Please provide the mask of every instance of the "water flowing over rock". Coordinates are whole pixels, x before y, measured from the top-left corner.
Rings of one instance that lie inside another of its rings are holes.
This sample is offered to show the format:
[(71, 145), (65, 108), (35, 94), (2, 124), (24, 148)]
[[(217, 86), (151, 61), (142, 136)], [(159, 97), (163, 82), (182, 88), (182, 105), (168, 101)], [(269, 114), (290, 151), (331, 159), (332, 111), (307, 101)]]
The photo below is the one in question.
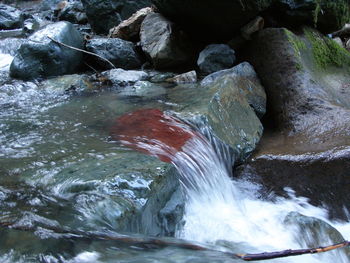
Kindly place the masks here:
[(343, 205), (348, 209), (349, 200), (342, 187), (349, 184), (350, 142), (350, 128), (349, 73), (350, 57), (349, 53), (332, 40), (324, 37), (314, 30), (304, 29), (304, 34), (297, 36), (285, 29), (265, 29), (258, 34), (247, 51), (249, 55), (249, 61), (253, 64), (259, 75), (269, 97), (268, 114), (267, 119), (271, 121), (271, 128), (264, 136), (260, 146), (247, 165), (243, 167), (241, 175), (260, 176), (263, 183), (269, 190), (273, 189), (279, 192), (286, 186), (292, 187), (297, 193), (308, 197), (317, 204), (323, 203), (332, 207), (333, 216), (344, 216)]
[(199, 1), (195, 0), (153, 0), (153, 2), (159, 11), (165, 16), (175, 22), (194, 36), (201, 39), (218, 39), (220, 40), (225, 39), (227, 40), (233, 37), (234, 32), (239, 30), (243, 26), (258, 15), (258, 13), (269, 7), (272, 1), (268, 0), (250, 0), (246, 1), (234, 0), (218, 0), (214, 1), (210, 0), (203, 0)]
[(89, 22), (96, 33), (103, 34), (108, 34), (109, 30), (117, 25), (124, 20), (129, 18), (132, 14), (141, 9), (145, 7), (150, 6), (150, 0), (82, 0), (83, 4), (85, 8), (87, 17)]
[(160, 69), (185, 65), (192, 62), (193, 54), (194, 51), (192, 45), (187, 36), (176, 28), (174, 24), (165, 18), (160, 14), (156, 13), (152, 13), (147, 15), (143, 22), (142, 21), (140, 36), (142, 49), (150, 58), (155, 68)]
[(236, 59), (234, 50), (231, 49), (228, 45), (222, 44), (210, 44), (205, 49), (200, 52), (199, 57), (197, 61), (198, 66), (203, 73), (209, 74), (214, 72), (232, 67), (234, 64)]
[[(141, 60), (138, 54), (135, 49), (135, 45), (131, 42), (127, 41), (117, 38), (93, 38), (87, 42), (86, 47), (87, 50), (100, 56), (108, 60), (113, 63), (115, 67), (119, 68), (128, 69), (132, 69), (141, 67)], [(110, 69), (111, 65), (105, 61), (95, 56), (92, 56), (89, 58), (101, 67), (106, 69)]]
[(23, 13), (19, 10), (10, 6), (4, 4), (0, 4), (0, 30), (11, 29), (19, 28), (23, 25), (24, 17), (25, 17)]
[(21, 45), (10, 67), (10, 75), (15, 78), (24, 79), (33, 79), (41, 77), (54, 76), (73, 73), (79, 68), (82, 62), (82, 52), (71, 49), (60, 45), (49, 38), (50, 37), (55, 40), (74, 47), (82, 49), (83, 47), (83, 37), (71, 23), (67, 22), (59, 22), (49, 25), (30, 36), (27, 42)]

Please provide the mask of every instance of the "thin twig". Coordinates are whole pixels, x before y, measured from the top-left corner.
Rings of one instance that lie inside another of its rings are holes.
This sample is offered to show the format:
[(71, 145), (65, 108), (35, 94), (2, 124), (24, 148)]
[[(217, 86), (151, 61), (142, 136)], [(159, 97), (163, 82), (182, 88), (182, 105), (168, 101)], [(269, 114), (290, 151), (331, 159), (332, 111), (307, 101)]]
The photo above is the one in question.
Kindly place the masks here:
[[(73, 231), (50, 226), (46, 226), (46, 229), (50, 230), (58, 234), (62, 234), (71, 235), (71, 239), (79, 239), (100, 240), (121, 242), (122, 243), (132, 245), (149, 246), (168, 247), (170, 246), (199, 251), (211, 251), (225, 254), (234, 258), (239, 258), (245, 261), (258, 261), (279, 258), (309, 254), (321, 253), (350, 246), (350, 242), (348, 241), (328, 246), (308, 249), (300, 249), (292, 250), (292, 249), (274, 252), (267, 252), (255, 254), (237, 254), (215, 250), (199, 245), (183, 241), (169, 240), (165, 240), (153, 238), (134, 237), (123, 235), (104, 234), (93, 232)], [(31, 226), (17, 226), (12, 222), (0, 222), (0, 227), (23, 231), (28, 231), (35, 232), (37, 227)]]
[(47, 36), (49, 39), (58, 44), (71, 49), (85, 53), (90, 55), (95, 56), (103, 60), (109, 64), (111, 65), (111, 67), (115, 69), (116, 68), (112, 62), (105, 58), (101, 56), (91, 52), (81, 49), (65, 44), (52, 38), (48, 36)]

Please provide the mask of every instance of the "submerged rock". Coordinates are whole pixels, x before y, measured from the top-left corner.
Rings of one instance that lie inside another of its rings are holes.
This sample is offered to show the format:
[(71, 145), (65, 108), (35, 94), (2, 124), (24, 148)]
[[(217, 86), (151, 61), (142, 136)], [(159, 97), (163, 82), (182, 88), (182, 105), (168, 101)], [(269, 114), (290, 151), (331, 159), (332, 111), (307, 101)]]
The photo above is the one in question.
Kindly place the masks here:
[(120, 96), (131, 97), (140, 97), (146, 99), (157, 98), (165, 95), (167, 90), (163, 87), (159, 85), (152, 83), (148, 81), (138, 81), (133, 85), (125, 87), (119, 94)]
[(205, 49), (200, 52), (199, 57), (197, 61), (198, 66), (202, 72), (208, 74), (231, 67), (234, 65), (236, 59), (234, 50), (231, 49), (228, 45), (222, 44), (210, 44)]
[(22, 79), (33, 79), (43, 77), (54, 76), (72, 73), (77, 71), (82, 62), (82, 52), (70, 49), (59, 44), (50, 39), (51, 38), (55, 40), (74, 47), (82, 49), (83, 47), (83, 37), (70, 22), (58, 22), (49, 25), (30, 36), (27, 42), (22, 44), (14, 58), (10, 68), (10, 73), (11, 77)]
[(13, 7), (4, 4), (0, 4), (0, 30), (13, 29), (22, 27), (25, 15), (19, 10)]
[(269, 101), (267, 118), (271, 126), (265, 133), (257, 150), (247, 164), (241, 167), (235, 175), (256, 177), (267, 189), (282, 193), (285, 186), (291, 187), (296, 193), (310, 198), (313, 203), (330, 206), (331, 216), (344, 217), (344, 208), (350, 209), (350, 201), (343, 185), (349, 185), (350, 143), (350, 93), (349, 87), (350, 54), (331, 39), (326, 38), (314, 30), (305, 29), (303, 35), (297, 36), (285, 29), (270, 28), (259, 32), (247, 52), (250, 61), (257, 71), (265, 88)]
[(103, 34), (108, 34), (109, 30), (117, 25), (124, 20), (129, 18), (132, 14), (141, 9), (145, 7), (150, 6), (150, 0), (82, 0), (83, 4), (85, 8), (89, 23), (91, 24), (92, 28), (96, 33)]
[(72, 75), (66, 75), (46, 80), (40, 83), (40, 86), (44, 88), (45, 90), (49, 90), (60, 93), (69, 92), (86, 92), (93, 91), (96, 89), (95, 88), (89, 79), (89, 76), (83, 74), (83, 75), (74, 74)]
[[(108, 60), (113, 63), (115, 67), (119, 68), (128, 69), (138, 68), (141, 67), (141, 62), (140, 58), (135, 49), (135, 45), (131, 42), (127, 41), (117, 38), (92, 38), (86, 45), (86, 49), (91, 52), (96, 54)], [(110, 69), (111, 65), (105, 61), (95, 56), (91, 56), (91, 60), (92, 60), (100, 66), (106, 69)]]
[(176, 28), (174, 24), (165, 18), (160, 14), (156, 13), (152, 13), (147, 15), (142, 24), (140, 34), (142, 50), (149, 56), (155, 68), (160, 69), (181, 66), (192, 62), (193, 52), (192, 45), (187, 36)]

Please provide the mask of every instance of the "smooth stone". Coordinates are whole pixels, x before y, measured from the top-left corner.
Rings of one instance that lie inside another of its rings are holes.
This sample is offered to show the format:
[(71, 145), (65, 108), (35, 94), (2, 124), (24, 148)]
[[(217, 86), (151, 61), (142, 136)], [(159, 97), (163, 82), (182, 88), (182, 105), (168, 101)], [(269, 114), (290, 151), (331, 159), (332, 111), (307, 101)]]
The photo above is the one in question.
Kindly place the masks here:
[(223, 44), (210, 44), (205, 49), (200, 52), (197, 62), (198, 66), (203, 73), (208, 74), (221, 70), (229, 68), (234, 65), (236, 59), (234, 50), (227, 45)]
[[(139, 56), (135, 49), (135, 45), (131, 42), (127, 41), (117, 38), (93, 38), (87, 42), (86, 47), (87, 50), (100, 56), (108, 60), (113, 63), (115, 67), (119, 68), (128, 69), (132, 69), (141, 67), (141, 61)], [(105, 61), (95, 56), (91, 56), (90, 59), (95, 63), (101, 67), (105, 69), (110, 69), (111, 65)]]
[(0, 4), (0, 30), (4, 30), (20, 28), (22, 27), (25, 15), (19, 10), (11, 6), (3, 4)]
[(67, 22), (58, 22), (46, 26), (29, 37), (27, 42), (22, 44), (14, 58), (10, 68), (10, 74), (12, 78), (27, 79), (33, 79), (43, 77), (62, 75), (76, 72), (81, 65), (83, 58), (82, 52), (71, 49), (54, 42), (51, 38), (67, 45), (82, 49), (83, 47), (83, 37), (71, 23)]

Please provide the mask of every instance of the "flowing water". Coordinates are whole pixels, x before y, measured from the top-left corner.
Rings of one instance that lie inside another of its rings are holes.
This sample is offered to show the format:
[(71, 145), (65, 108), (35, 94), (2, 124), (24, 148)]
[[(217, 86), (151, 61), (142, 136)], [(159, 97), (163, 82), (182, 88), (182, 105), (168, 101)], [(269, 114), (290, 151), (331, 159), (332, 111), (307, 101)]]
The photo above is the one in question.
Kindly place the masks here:
[[(72, 94), (46, 89), (38, 82), (13, 81), (7, 78), (9, 64), (19, 40), (4, 43), (0, 40), (0, 201), (0, 262), (205, 262), (242, 262), (223, 253), (212, 251), (194, 251), (172, 246), (164, 247), (136, 245), (97, 238), (103, 235), (119, 235), (119, 229), (123, 229), (123, 234), (134, 237), (144, 237), (140, 234), (125, 232), (123, 216), (140, 209), (151, 195), (150, 184), (163, 174), (167, 166), (155, 158), (125, 148), (108, 139), (110, 125), (114, 119), (128, 112), (148, 108), (164, 110), (181, 111), (189, 106), (185, 103), (181, 105), (172, 92), (186, 97), (186, 92), (195, 94), (201, 91), (193, 87), (173, 88), (158, 97), (146, 98), (122, 95), (118, 90), (108, 89), (93, 93)], [(339, 237), (329, 225), (338, 229), (345, 239), (350, 239), (350, 223), (329, 221), (326, 210), (310, 205), (305, 198), (295, 196), (292, 190), (287, 188), (290, 198), (281, 198), (270, 195), (267, 201), (260, 196), (260, 186), (245, 181), (232, 180), (229, 167), (232, 163), (224, 146), (195, 132), (196, 136), (187, 141), (180, 152), (175, 151), (171, 160), (179, 171), (182, 188), (186, 196), (184, 219), (177, 225), (176, 238), (198, 243), (216, 250), (240, 253), (271, 251), (332, 244)], [(318, 255), (308, 255), (294, 258), (271, 260), (266, 262), (336, 262), (345, 263), (350, 261), (343, 249)], [(10, 229), (4, 226), (10, 224)]]

